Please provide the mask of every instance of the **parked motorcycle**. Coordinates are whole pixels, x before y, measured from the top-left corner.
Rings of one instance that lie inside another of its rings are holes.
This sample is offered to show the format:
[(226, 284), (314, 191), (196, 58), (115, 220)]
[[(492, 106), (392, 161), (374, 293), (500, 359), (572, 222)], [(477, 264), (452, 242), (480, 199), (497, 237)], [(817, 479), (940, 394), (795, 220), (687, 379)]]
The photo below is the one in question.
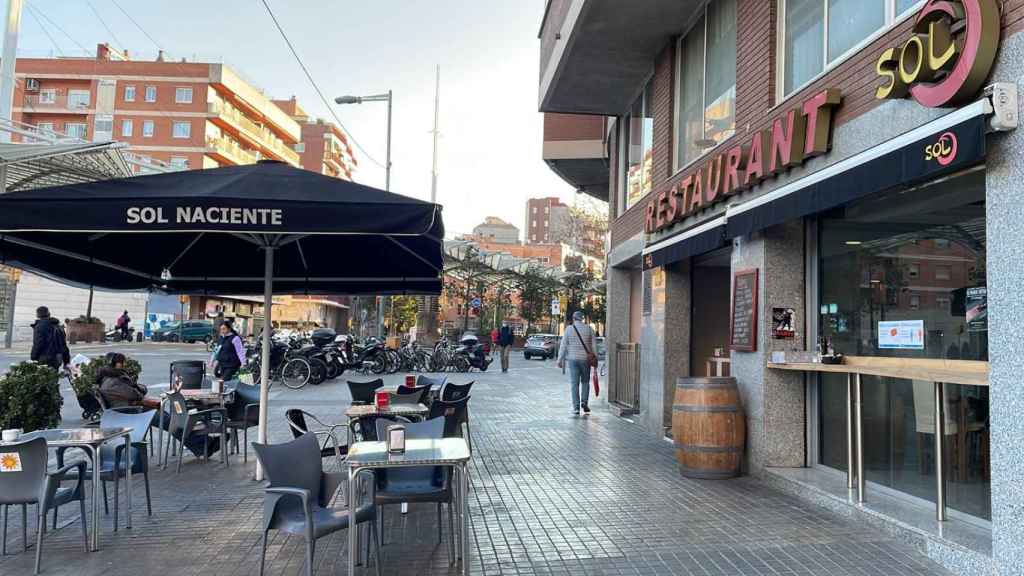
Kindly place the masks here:
[(115, 342), (115, 343), (124, 341), (131, 342), (135, 341), (135, 332), (134, 328), (128, 327), (128, 336), (126, 340), (121, 329), (117, 328), (107, 331), (104, 336), (104, 340), (108, 342)]
[(472, 368), (476, 368), (483, 372), (487, 370), (493, 358), (487, 355), (484, 346), (474, 334), (467, 334), (462, 337), (459, 345), (456, 349), (456, 358), (463, 357), (465, 361), (457, 360), (459, 366), (461, 372), (467, 372)]

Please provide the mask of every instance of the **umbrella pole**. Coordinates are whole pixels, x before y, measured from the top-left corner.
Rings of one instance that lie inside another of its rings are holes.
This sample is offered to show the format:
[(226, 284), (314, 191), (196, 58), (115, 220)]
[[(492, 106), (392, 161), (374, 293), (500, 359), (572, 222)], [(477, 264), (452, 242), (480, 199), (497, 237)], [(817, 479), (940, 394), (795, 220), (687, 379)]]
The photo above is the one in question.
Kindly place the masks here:
[[(260, 401), (259, 408), (258, 441), (262, 444), (267, 444), (268, 399), (270, 372), (272, 317), (272, 285), (274, 254), (274, 248), (269, 245), (265, 247), (264, 304), (264, 322), (261, 347), (260, 378)], [(263, 481), (263, 470), (257, 458), (256, 469), (256, 481)]]

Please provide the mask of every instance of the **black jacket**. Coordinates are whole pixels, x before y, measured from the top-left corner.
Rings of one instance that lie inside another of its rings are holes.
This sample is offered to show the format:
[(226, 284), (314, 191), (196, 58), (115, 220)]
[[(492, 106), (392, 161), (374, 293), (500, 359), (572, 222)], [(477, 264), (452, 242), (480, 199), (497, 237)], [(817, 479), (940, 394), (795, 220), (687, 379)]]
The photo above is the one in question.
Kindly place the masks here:
[(510, 326), (503, 326), (500, 330), (498, 340), (498, 344), (502, 346), (509, 346), (513, 344), (514, 340), (514, 335)]
[(123, 371), (108, 367), (103, 367), (97, 377), (99, 390), (109, 407), (113, 408), (122, 407), (140, 406), (148, 388), (135, 382)]
[(42, 318), (33, 323), (33, 344), (30, 356), (31, 360), (40, 362), (57, 367), (61, 364), (70, 364), (70, 353), (58, 321), (53, 318)]

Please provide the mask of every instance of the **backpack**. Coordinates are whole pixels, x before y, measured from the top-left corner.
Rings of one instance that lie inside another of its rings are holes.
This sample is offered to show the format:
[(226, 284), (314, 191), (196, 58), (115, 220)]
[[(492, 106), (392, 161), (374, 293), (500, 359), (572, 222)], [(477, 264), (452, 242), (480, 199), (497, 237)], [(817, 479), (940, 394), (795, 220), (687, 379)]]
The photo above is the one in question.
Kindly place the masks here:
[(121, 316), (117, 319), (116, 323), (116, 327), (119, 328), (123, 328), (125, 324), (125, 317)]

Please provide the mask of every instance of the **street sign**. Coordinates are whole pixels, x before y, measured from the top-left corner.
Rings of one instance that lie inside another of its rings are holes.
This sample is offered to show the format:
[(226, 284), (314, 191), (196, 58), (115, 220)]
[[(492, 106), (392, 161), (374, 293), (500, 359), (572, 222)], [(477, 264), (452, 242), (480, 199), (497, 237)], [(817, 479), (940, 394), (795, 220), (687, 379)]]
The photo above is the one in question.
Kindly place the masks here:
[(553, 298), (551, 301), (551, 315), (556, 316), (560, 315), (561, 311), (560, 300), (557, 298)]
[(473, 308), (480, 308), (481, 306), (481, 299), (479, 298), (474, 298), (470, 303), (470, 307)]
[(560, 310), (567, 310), (568, 308), (568, 300), (566, 295), (562, 294), (559, 299), (560, 303)]

